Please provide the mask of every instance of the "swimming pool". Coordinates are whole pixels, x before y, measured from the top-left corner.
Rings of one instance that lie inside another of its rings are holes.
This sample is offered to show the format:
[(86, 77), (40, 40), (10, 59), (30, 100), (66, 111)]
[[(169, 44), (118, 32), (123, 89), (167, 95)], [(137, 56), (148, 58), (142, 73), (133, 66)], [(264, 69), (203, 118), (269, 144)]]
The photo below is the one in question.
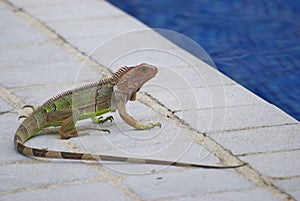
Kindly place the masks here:
[(108, 0), (113, 4), (139, 19), (150, 27), (157, 28), (162, 28), (176, 31), (191, 38), (204, 48), (212, 58), (219, 70), (264, 99), (280, 108), (298, 120), (300, 120), (300, 8), (299, 2), (292, 0), (288, 0), (284, 1), (280, 0), (255, 0), (249, 1), (219, 0), (191, 0), (187, 1), (179, 0), (166, 0), (162, 1), (150, 0), (134, 0), (130, 1), (116, 0)]

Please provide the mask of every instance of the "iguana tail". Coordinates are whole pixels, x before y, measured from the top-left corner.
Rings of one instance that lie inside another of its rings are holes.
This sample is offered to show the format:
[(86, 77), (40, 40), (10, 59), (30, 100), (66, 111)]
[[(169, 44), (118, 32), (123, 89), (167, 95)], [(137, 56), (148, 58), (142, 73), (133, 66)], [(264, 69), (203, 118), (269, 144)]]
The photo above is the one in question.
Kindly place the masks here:
[(139, 158), (127, 157), (107, 155), (101, 155), (86, 153), (79, 153), (58, 151), (46, 150), (48, 149), (33, 148), (26, 146), (24, 143), (36, 134), (43, 128), (47, 126), (42, 123), (46, 121), (39, 117), (39, 113), (34, 113), (25, 119), (19, 127), (16, 132), (14, 140), (15, 147), (18, 152), (24, 155), (29, 156), (48, 158), (64, 159), (83, 160), (111, 161), (123, 162), (134, 163), (151, 164), (168, 165), (177, 166), (194, 167), (222, 169), (227, 168), (236, 168), (242, 166), (246, 164), (223, 166), (225, 165), (209, 165), (188, 163), (172, 161)]

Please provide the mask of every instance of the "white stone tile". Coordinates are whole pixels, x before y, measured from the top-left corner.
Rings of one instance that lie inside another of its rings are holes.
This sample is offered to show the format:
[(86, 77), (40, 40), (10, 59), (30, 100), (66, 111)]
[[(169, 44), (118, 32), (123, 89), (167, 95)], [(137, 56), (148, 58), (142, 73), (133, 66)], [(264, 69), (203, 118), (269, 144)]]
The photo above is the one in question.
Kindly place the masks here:
[[(145, 87), (145, 88), (149, 94), (167, 107), (173, 111), (183, 110), (204, 109), (213, 108), (228, 107), (234, 106), (256, 104), (264, 101), (244, 88), (238, 85), (209, 86), (205, 87), (193, 88), (191, 84), (189, 89), (189, 83), (182, 78), (182, 84), (178, 84), (185, 88), (183, 89), (176, 89), (177, 86), (175, 82), (180, 83), (180, 79), (172, 81), (171, 79), (170, 83), (164, 82), (159, 85), (159, 82), (155, 82), (156, 80), (149, 82), (150, 87)], [(165, 80), (168, 80), (167, 75)]]
[(131, 176), (124, 179), (123, 182), (126, 185), (141, 198), (146, 200), (161, 199), (171, 197), (176, 197), (215, 192), (222, 191), (226, 190), (227, 191), (240, 189), (245, 188), (253, 187), (253, 184), (244, 179), (239, 175), (235, 172), (231, 170), (215, 170), (193, 169), (184, 171), (174, 174), (170, 173), (160, 173), (141, 176)]
[(240, 157), (239, 158), (244, 161), (248, 163), (262, 174), (265, 176), (270, 177), (287, 177), (298, 176), (300, 173), (300, 163), (299, 159), (300, 155), (300, 151), (298, 150), (294, 150), (296, 151), (291, 151), (272, 153), (259, 154), (255, 155), (251, 155)]
[(296, 125), (288, 125), (271, 127), (254, 129), (244, 130), (239, 131), (210, 134), (213, 139), (236, 155), (254, 153), (264, 152), (279, 151), (289, 150), (300, 149), (300, 124)]
[[(117, 16), (121, 16), (125, 17), (127, 15), (124, 12), (111, 6), (110, 4), (105, 1), (87, 0), (83, 1), (73, 2), (69, 1), (69, 2), (63, 1), (60, 3), (55, 4), (53, 1), (51, 6), (51, 0), (48, 5), (30, 6), (25, 8), (26, 12), (27, 12), (36, 17), (40, 20), (44, 22), (51, 22), (60, 21), (84, 19), (95, 18), (107, 18)], [(55, 15), (52, 14), (55, 13)]]
[(174, 114), (186, 121), (189, 125), (198, 130), (205, 133), (212, 132), (218, 132), (236, 130), (246, 129), (259, 127), (266, 126), (281, 125), (289, 123), (297, 123), (297, 121), (280, 110), (274, 106), (266, 103), (257, 104), (242, 106), (238, 106), (222, 108), (214, 108), (198, 110), (184, 111), (179, 111)]
[(51, 201), (56, 200), (56, 201), (75, 200), (88, 200), (92, 201), (105, 200), (117, 201), (122, 200), (131, 200), (119, 190), (108, 183), (102, 182), (94, 182), (92, 183), (86, 183), (66, 185), (59, 186), (51, 188), (48, 188), (30, 191), (4, 195), (0, 196), (0, 199), (4, 201), (14, 200), (15, 201), (30, 200), (34, 199), (35, 200)]
[(22, 164), (18, 164), (4, 165), (0, 166), (1, 176), (1, 192), (10, 192), (23, 189), (30, 188), (34, 188), (40, 186), (45, 186), (45, 185), (61, 183), (70, 181), (74, 181), (82, 179), (86, 179), (94, 177), (98, 175), (96, 171), (92, 169), (81, 163), (64, 163), (55, 162), (51, 163), (40, 163)]
[(122, 16), (118, 16), (111, 18), (96, 19), (80, 20), (64, 21), (50, 22), (46, 24), (49, 26), (65, 38), (78, 37), (84, 37), (102, 35), (111, 35), (111, 36), (145, 27), (141, 23), (131, 17), (127, 16), (126, 17)]
[(281, 200), (277, 197), (276, 197), (269, 192), (265, 190), (259, 189), (246, 189), (244, 190), (236, 191), (222, 192), (218, 193), (214, 193), (203, 195), (194, 196), (192, 195), (187, 197), (175, 199), (173, 200), (180, 201), (197, 201), (201, 200), (202, 201), (221, 200), (226, 200), (230, 201), (237, 200), (249, 201), (256, 200), (273, 201), (277, 201)]

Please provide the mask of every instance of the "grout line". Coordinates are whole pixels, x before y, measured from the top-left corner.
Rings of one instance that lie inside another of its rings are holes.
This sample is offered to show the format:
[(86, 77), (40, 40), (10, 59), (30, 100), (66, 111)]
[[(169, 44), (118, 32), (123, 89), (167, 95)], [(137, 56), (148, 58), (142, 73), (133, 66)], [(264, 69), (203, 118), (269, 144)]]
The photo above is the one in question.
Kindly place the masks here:
[(278, 177), (273, 177), (271, 178), (275, 181), (279, 181), (283, 180), (292, 179), (299, 178), (300, 180), (300, 175), (295, 175), (297, 176), (292, 176)]
[(300, 151), (300, 148), (292, 148), (294, 149), (289, 149), (279, 150), (264, 152), (255, 152), (249, 153), (237, 154), (234, 156), (239, 157), (243, 157), (255, 155), (267, 154), (280, 153), (289, 152)]
[[(103, 20), (108, 20), (112, 18), (115, 19), (127, 17), (121, 14), (118, 15), (111, 16), (95, 17), (90, 17), (82, 19), (69, 19), (53, 20), (49, 20), (45, 21), (45, 23), (52, 24), (67, 23), (72, 22), (70, 23), (74, 22), (78, 22), (88, 20), (94, 21)], [(100, 36), (98, 35), (91, 35), (91, 37), (96, 36)]]
[(9, 89), (5, 89), (7, 88), (0, 87), (0, 97), (1, 97), (6, 101), (14, 106), (18, 110), (23, 107), (24, 104), (15, 96), (13, 95), (11, 90)]
[(189, 200), (193, 198), (195, 199), (196, 198), (200, 199), (206, 196), (213, 195), (223, 194), (233, 192), (240, 192), (254, 190), (258, 188), (252, 187), (248, 187), (250, 188), (246, 188), (231, 190), (224, 190), (209, 192), (204, 193), (200, 194), (194, 193), (194, 194), (179, 196), (172, 197), (174, 196), (160, 198), (152, 200), (153, 201), (164, 201), (175, 200), (179, 198), (179, 199), (186, 198), (184, 199)]
[(53, 188), (58, 188), (60, 187), (73, 185), (82, 184), (90, 183), (100, 181), (102, 180), (98, 178), (87, 178), (89, 179), (76, 180), (65, 182), (49, 184), (44, 185), (40, 186), (35, 186), (27, 188), (12, 190), (13, 191), (0, 192), (0, 196), (2, 195), (13, 194), (26, 192), (30, 192), (40, 190), (45, 190)]
[(225, 133), (231, 132), (235, 132), (247, 130), (253, 130), (265, 128), (271, 128), (275, 127), (274, 128), (283, 126), (298, 125), (300, 124), (296, 122), (294, 123), (285, 123), (281, 124), (271, 125), (258, 126), (248, 127), (233, 129), (229, 129), (225, 130), (217, 131), (208, 132), (207, 134), (217, 134), (221, 133), (226, 135)]
[[(208, 136), (182, 123), (182, 120), (176, 116), (167, 108), (158, 101), (154, 99), (150, 96), (144, 93), (140, 93), (140, 96), (137, 97), (139, 101), (150, 107), (155, 111), (159, 113), (174, 124), (180, 127), (186, 131), (195, 141), (197, 143), (207, 149), (211, 153), (220, 159), (222, 163), (228, 164), (226, 163), (235, 164), (241, 164), (243, 161), (236, 156), (235, 156), (228, 150), (223, 147)], [(235, 169), (238, 173), (249, 181), (255, 184), (257, 187), (265, 189), (269, 191), (276, 196), (284, 200), (293, 200), (292, 196), (277, 187), (273, 184), (271, 179), (262, 175), (256, 170), (248, 164), (247, 165)]]
[(258, 102), (254, 102), (252, 103), (243, 104), (235, 105), (231, 105), (225, 106), (227, 105), (222, 106), (210, 107), (196, 108), (192, 109), (194, 108), (189, 109), (188, 107), (188, 109), (174, 110), (172, 111), (175, 113), (182, 112), (197, 111), (207, 110), (216, 109), (230, 108), (243, 107), (258, 105), (262, 105), (262, 103)]

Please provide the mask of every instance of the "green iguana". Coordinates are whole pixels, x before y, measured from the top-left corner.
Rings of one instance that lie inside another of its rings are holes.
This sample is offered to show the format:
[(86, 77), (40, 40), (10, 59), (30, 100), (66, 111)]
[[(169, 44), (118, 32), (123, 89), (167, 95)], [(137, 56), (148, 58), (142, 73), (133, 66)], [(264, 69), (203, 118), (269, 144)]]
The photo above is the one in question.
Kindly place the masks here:
[[(35, 135), (44, 128), (52, 126), (60, 126), (59, 133), (61, 138), (66, 139), (77, 136), (77, 131), (75, 127), (76, 122), (84, 119), (96, 117), (109, 112), (118, 111), (122, 119), (129, 125), (137, 129), (150, 129), (157, 126), (160, 127), (161, 123), (150, 123), (146, 125), (142, 125), (126, 112), (125, 105), (128, 100), (134, 101), (136, 98), (136, 94), (140, 89), (144, 83), (151, 79), (156, 75), (158, 71), (156, 67), (148, 64), (141, 64), (134, 67), (122, 67), (116, 71), (113, 75), (95, 82), (65, 92), (53, 97), (40, 106), (35, 109), (32, 105), (23, 106), (33, 108), (33, 113), (24, 120), (17, 130), (14, 139), (15, 147), (19, 153), (27, 156), (31, 156), (49, 158), (67, 159), (88, 160), (116, 161), (123, 162), (154, 164), (181, 166), (201, 167), (206, 168), (232, 168), (239, 167), (243, 165), (222, 166), (216, 165), (209, 165), (195, 164), (172, 161), (126, 157), (107, 155), (99, 155), (87, 153), (81, 153), (54, 151), (45, 149), (27, 147), (24, 143)], [(108, 120), (112, 120), (112, 116), (104, 119), (98, 118), (98, 124)]]

